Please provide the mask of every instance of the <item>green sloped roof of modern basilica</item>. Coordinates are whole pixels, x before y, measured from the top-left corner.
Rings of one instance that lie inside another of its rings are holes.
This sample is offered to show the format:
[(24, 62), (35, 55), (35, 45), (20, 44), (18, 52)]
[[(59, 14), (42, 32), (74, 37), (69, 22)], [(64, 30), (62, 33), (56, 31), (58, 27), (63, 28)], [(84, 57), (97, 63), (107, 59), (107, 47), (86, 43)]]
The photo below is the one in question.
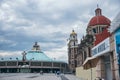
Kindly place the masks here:
[(36, 41), (35, 44), (34, 44), (32, 49), (28, 51), (24, 51), (21, 55), (17, 56), (13, 56), (13, 55), (5, 57), (1, 57), (1, 60), (4, 61), (17, 61), (15, 60), (24, 61), (31, 61), (29, 60), (34, 61), (45, 61), (52, 62), (50, 61), (55, 62), (64, 62), (59, 60), (53, 59), (49, 57), (43, 52), (41, 51), (40, 47)]
[[(26, 60), (30, 60), (39, 61), (56, 61), (48, 57), (45, 53), (40, 50), (40, 46), (36, 43), (38, 42), (35, 42), (35, 46), (34, 44), (32, 50), (27, 52), (26, 55)], [(23, 52), (23, 54), (24, 54), (24, 53)]]

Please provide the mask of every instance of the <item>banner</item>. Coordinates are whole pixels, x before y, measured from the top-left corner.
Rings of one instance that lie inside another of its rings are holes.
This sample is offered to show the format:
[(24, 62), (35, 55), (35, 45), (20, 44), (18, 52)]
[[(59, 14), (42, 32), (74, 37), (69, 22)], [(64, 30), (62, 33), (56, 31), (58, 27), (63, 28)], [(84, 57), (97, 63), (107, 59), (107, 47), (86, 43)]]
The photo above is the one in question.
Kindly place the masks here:
[(115, 33), (115, 37), (116, 49), (116, 53), (118, 61), (119, 66), (120, 64), (120, 27)]
[(110, 42), (109, 37), (107, 38), (100, 43), (94, 47), (92, 49), (92, 56), (102, 55), (110, 51)]

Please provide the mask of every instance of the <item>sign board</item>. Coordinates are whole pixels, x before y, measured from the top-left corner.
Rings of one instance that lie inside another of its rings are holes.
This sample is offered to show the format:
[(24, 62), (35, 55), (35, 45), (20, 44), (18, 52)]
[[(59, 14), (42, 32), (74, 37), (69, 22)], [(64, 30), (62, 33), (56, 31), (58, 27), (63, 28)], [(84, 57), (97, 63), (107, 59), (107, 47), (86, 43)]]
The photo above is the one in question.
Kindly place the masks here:
[(107, 38), (100, 43), (94, 47), (92, 49), (92, 56), (102, 55), (103, 54), (110, 51), (110, 44), (109, 37)]

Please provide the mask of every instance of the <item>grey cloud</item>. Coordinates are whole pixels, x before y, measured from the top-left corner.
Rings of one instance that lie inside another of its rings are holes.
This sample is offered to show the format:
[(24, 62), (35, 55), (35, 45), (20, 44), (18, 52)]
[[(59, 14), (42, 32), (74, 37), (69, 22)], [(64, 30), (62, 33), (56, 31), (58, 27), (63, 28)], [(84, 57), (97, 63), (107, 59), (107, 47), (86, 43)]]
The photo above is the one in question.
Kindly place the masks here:
[[(40, 43), (42, 50), (46, 51), (50, 51), (52, 49), (56, 48), (60, 48), (66, 45), (67, 47), (66, 41), (69, 36), (70, 32), (71, 32), (72, 28), (74, 28), (78, 34), (78, 37), (82, 37), (85, 32), (85, 30), (89, 21), (95, 13), (94, 10), (95, 10), (97, 6), (97, 2), (94, 1), (96, 0), (88, 0), (88, 2), (81, 0), (82, 1), (74, 0), (66, 0), (68, 1), (61, 0), (63, 1), (52, 0), (52, 2), (48, 1), (50, 0), (43, 1), (45, 0), (2, 0), (2, 2), (0, 2), (0, 5), (6, 3), (10, 6), (7, 8), (0, 8), (5, 15), (8, 15), (8, 19), (10, 19), (9, 21), (5, 19), (0, 19), (0, 36), (3, 36), (6, 40), (7, 41), (11, 41), (11, 43), (7, 43), (3, 42), (2, 44), (0, 41), (0, 49), (3, 50), (9, 50), (13, 51), (22, 50), (27, 50), (31, 49), (32, 45), (37, 41)], [(111, 18), (117, 14), (119, 7), (119, 0), (115, 1), (108, 0), (104, 2), (102, 1), (100, 1), (100, 7), (102, 8), (105, 15)], [(111, 8), (111, 4), (113, 8)], [(6, 10), (8, 10), (7, 12), (6, 14)], [(103, 6), (102, 4), (103, 2)], [(77, 28), (78, 26), (78, 30)]]

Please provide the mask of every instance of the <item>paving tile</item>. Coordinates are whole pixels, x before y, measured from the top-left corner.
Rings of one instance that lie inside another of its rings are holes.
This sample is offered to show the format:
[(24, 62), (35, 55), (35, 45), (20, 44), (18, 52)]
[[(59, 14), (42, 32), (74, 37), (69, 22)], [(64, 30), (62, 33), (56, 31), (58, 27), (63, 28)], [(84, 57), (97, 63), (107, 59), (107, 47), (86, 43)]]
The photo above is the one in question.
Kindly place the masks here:
[(68, 74), (64, 76), (67, 78), (69, 79), (67, 80), (82, 80), (74, 75)]
[[(0, 74), (0, 80), (81, 80), (73, 75), (67, 75), (67, 74), (65, 75), (62, 74), (62, 75), (60, 75), (59, 76), (54, 74), (43, 74), (42, 76), (41, 74), (38, 73), (2, 73)], [(61, 76), (63, 77), (61, 78)], [(63, 75), (63, 76), (62, 75)]]

